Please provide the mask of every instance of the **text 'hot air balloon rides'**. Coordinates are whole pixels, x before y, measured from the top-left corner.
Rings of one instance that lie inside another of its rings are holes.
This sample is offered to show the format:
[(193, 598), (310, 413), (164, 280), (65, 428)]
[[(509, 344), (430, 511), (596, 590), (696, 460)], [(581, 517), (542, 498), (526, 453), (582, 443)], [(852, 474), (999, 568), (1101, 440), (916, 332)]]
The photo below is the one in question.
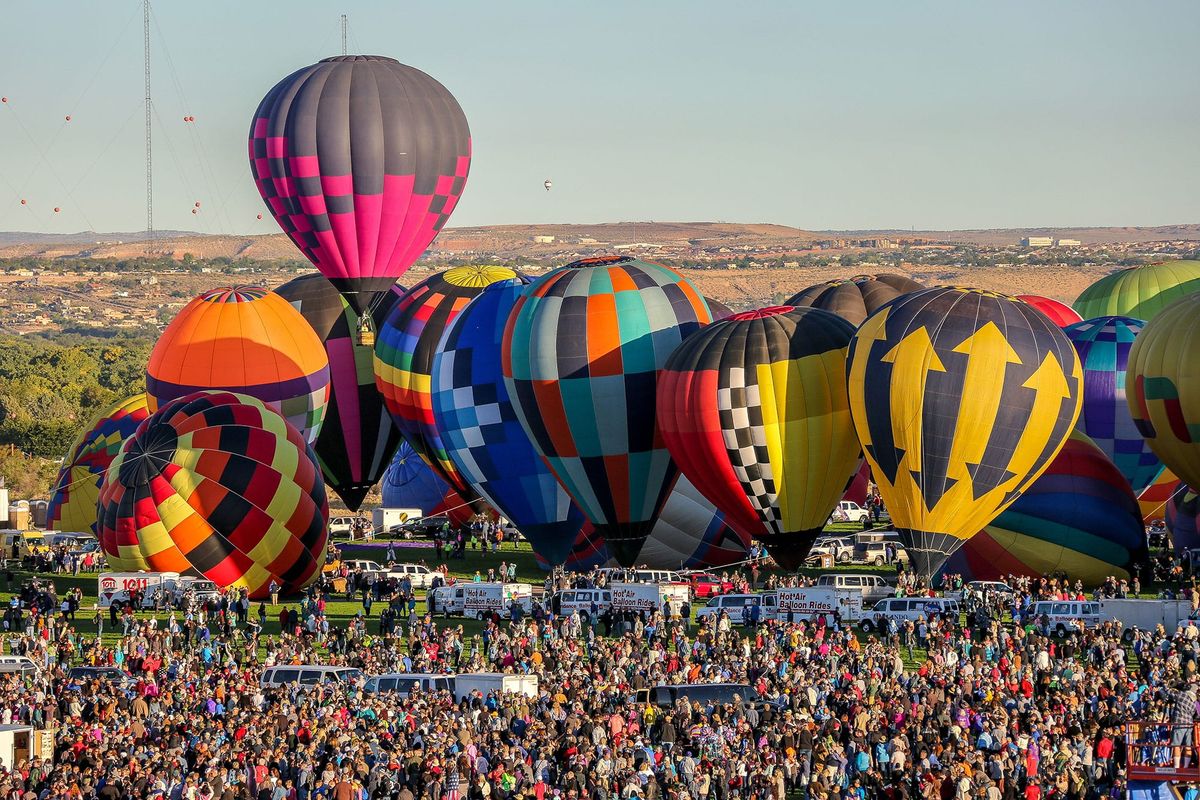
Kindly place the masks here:
[(47, 529), (68, 532), (95, 532), (96, 520), (96, 503), (100, 484), (108, 467), (119, 452), (123, 443), (149, 415), (146, 394), (140, 393), (109, 407), (96, 416), (72, 446), (57, 477), (47, 512)]
[(1074, 426), (1080, 410), (1082, 371), (1076, 351), (1061, 330), (1042, 314), (1015, 298), (975, 289), (939, 287), (901, 297), (866, 320), (850, 343), (848, 390), (852, 416), (872, 472), (893, 521), (920, 576), (931, 577), (948, 555), (1002, 512), (1047, 468)]
[(585, 519), (534, 448), (517, 415), (504, 383), (501, 360), (504, 330), (510, 313), (527, 285), (523, 279), (513, 278), (489, 284), (448, 326), (433, 358), (431, 392), (434, 421), (448, 455), (466, 481), (528, 539), (533, 550), (553, 565), (563, 564)]
[(1160, 312), (1145, 327), (1135, 340), (1129, 354), (1126, 394), (1130, 410), (1139, 431), (1161, 461), (1189, 487), (1200, 486), (1200, 292), (1177, 301)]
[(249, 136), (250, 167), (261, 195), (282, 229), (322, 274), (330, 280), (360, 314), (393, 285), (429, 245), (450, 217), (464, 188), (471, 162), (471, 137), (464, 113), (452, 94), (437, 79), (387, 57), (354, 55), (328, 58), (290, 74), (267, 93), (255, 113)]
[(265, 597), (274, 581), (286, 594), (304, 587), (318, 577), (326, 555), (328, 508), (324, 486), (314, 454), (297, 430), (275, 412), (252, 397), (226, 392), (200, 392), (167, 403), (140, 425), (111, 464), (101, 486), (98, 503), (98, 540), (112, 568), (120, 570), (168, 571), (207, 578), (221, 587), (243, 587), (255, 598)]
[(654, 412), (658, 377), (672, 351), (683, 339), (711, 321), (707, 305), (694, 286), (671, 268), (626, 257), (588, 258), (551, 271), (528, 287), (509, 318), (505, 334), (503, 367), (508, 395), (534, 445), (620, 563), (632, 566), (678, 474), (657, 428)]
[[(323, 343), (330, 365), (330, 396), (321, 430), (314, 443), (314, 448), (328, 486), (334, 489), (350, 509), (357, 510), (366, 494), (381, 478), (401, 440), (400, 431), (394, 424), (375, 385), (373, 366), (373, 347), (359, 344), (359, 315), (326, 279), (317, 273), (293, 279), (274, 290), (301, 314)], [(403, 287), (395, 286), (371, 307), (376, 329), (403, 292)]]
[(190, 301), (167, 327), (152, 350), (146, 370), (148, 406), (152, 412), (172, 400), (203, 390), (222, 390), (254, 396), (284, 416), (311, 443), (316, 440), (324, 420), (330, 391), (329, 362), (321, 341), (302, 316), (284, 298), (261, 287), (237, 286), (207, 291)]
[(514, 271), (504, 266), (457, 266), (419, 282), (402, 295), (381, 327), (375, 347), (373, 365), (376, 385), (395, 423), (409, 443), (431, 466), (437, 474), (466, 499), (474, 499), (474, 493), (447, 453), (434, 419), (431, 394), (433, 362), (438, 345), (449, 324), (486, 286), (499, 281), (521, 280)]
[(672, 457), (691, 482), (741, 533), (761, 540), (781, 567), (799, 568), (860, 464), (860, 446), (851, 420), (846, 392), (846, 351), (855, 328), (844, 319), (821, 309), (784, 306), (739, 313), (689, 336), (669, 358), (660, 379), (657, 403), (659, 426)]
[(1127, 364), (1130, 350), (1144, 323), (1127, 317), (1115, 316), (1086, 320), (1065, 327), (1064, 331), (1079, 355), (1083, 368), (1083, 405), (1078, 426), (1113, 462), (1126, 478), (1135, 493), (1139, 493), (1153, 482), (1163, 467), (1138, 430), (1130, 413), (1126, 395)]

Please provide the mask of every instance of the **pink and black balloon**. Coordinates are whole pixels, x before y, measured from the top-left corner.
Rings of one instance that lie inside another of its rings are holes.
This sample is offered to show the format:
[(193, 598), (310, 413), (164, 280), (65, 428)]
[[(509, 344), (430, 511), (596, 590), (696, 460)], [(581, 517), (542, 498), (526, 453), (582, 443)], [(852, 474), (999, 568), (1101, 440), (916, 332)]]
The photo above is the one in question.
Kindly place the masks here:
[(284, 232), (360, 314), (410, 267), (445, 225), (465, 186), (471, 160), (471, 138), (465, 115), (450, 91), (429, 75), (384, 56), (331, 57), (290, 74), (267, 93), (254, 115), (249, 136), (250, 167), (262, 197)]

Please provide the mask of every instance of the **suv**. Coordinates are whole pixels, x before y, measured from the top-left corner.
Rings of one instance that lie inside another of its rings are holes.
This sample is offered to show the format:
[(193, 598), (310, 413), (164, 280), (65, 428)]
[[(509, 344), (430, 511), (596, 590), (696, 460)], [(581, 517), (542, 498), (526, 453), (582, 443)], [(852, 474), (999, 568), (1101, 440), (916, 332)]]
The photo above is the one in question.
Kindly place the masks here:
[[(854, 548), (854, 562), (862, 564), (868, 564), (879, 566), (895, 562), (907, 563), (909, 559), (907, 553), (903, 547), (887, 542), (870, 542), (857, 544)], [(887, 551), (890, 543), (892, 550), (890, 559)]]
[(406, 578), (410, 580), (414, 589), (429, 589), (436, 575), (440, 574), (432, 571), (428, 566), (422, 564), (400, 563), (392, 565), (387, 568), (387, 575), (399, 582)]
[(847, 522), (860, 523), (870, 517), (870, 512), (860, 506), (855, 501), (841, 500), (833, 511), (828, 522)]
[(340, 535), (350, 536), (354, 530), (356, 521), (356, 517), (346, 516), (332, 517), (329, 522), (329, 536)]
[(854, 546), (851, 539), (843, 537), (824, 537), (817, 540), (810, 550), (806, 561), (817, 563), (820, 555), (831, 555), (836, 563), (844, 564), (850, 562), (854, 553)]
[(864, 615), (860, 623), (861, 629), (867, 633), (877, 630), (886, 630), (888, 619), (894, 619), (898, 622), (910, 621), (915, 622), (923, 617), (927, 620), (933, 615), (953, 618), (956, 622), (959, 614), (959, 605), (957, 600), (951, 598), (935, 597), (907, 597), (905, 598), (891, 598), (880, 600), (869, 613)]

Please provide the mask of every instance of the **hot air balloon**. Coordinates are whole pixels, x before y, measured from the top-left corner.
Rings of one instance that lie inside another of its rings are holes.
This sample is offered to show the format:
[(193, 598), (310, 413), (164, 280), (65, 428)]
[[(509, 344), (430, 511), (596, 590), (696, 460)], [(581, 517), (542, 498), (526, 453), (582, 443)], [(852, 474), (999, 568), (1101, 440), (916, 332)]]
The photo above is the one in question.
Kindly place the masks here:
[(808, 287), (789, 299), (785, 304), (797, 307), (813, 307), (829, 311), (857, 326), (884, 304), (900, 296), (926, 288), (922, 284), (908, 277), (896, 274), (879, 274), (875, 275), (860, 275), (847, 279), (838, 279)]
[(374, 56), (343, 56), (328, 58), (290, 74), (266, 94), (253, 117), (249, 142), (251, 172), (272, 215), (306, 257), (334, 284), (360, 314), (410, 267), (444, 226), (465, 186), (471, 159), (471, 140), (466, 118), (448, 89), (425, 73), (389, 58)]
[(1155, 480), (1138, 495), (1138, 500), (1144, 524), (1149, 525), (1156, 521), (1163, 521), (1166, 517), (1166, 508), (1177, 488), (1182, 485), (1176, 475), (1168, 469), (1164, 468)]
[(225, 390), (254, 396), (282, 414), (311, 443), (317, 439), (326, 411), (330, 390), (329, 362), (320, 339), (300, 314), (280, 296), (261, 287), (237, 286), (208, 290), (189, 302), (166, 328), (151, 353), (146, 372), (148, 404), (152, 412), (172, 400), (205, 389)]
[(657, 405), (659, 430), (675, 462), (692, 483), (742, 534), (762, 540), (776, 562), (786, 569), (798, 569), (860, 465), (860, 448), (850, 416), (846, 392), (846, 350), (855, 328), (848, 321), (822, 309), (781, 306), (740, 313), (709, 326), (684, 340), (668, 360), (660, 378)]
[(945, 564), (943, 572), (963, 575), (968, 580), (1000, 580), (1009, 574), (1034, 577), (1060, 572), (1091, 587), (1102, 583), (1109, 575), (1129, 579), (1136, 565), (1146, 565), (1147, 555), (1144, 529), (1137, 502), (1121, 474), (1102, 451), (1083, 434), (1073, 433), (1046, 471), (1026, 489), (1020, 497), (981, 532), (967, 541)]
[(1176, 301), (1160, 312), (1145, 327), (1135, 340), (1129, 354), (1126, 388), (1128, 404), (1137, 428), (1154, 452), (1170, 470), (1189, 486), (1200, 486), (1200, 368), (1200, 292)]
[(1200, 290), (1200, 261), (1179, 260), (1124, 269), (1100, 279), (1085, 289), (1072, 305), (1084, 319), (1113, 315), (1120, 315), (1150, 321), (1167, 306), (1179, 299)]
[(68, 451), (56, 481), (47, 512), (46, 529), (69, 532), (95, 532), (96, 518), (96, 503), (100, 484), (108, 467), (119, 451), (124, 440), (135, 432), (140, 423), (149, 416), (145, 393), (139, 393), (105, 409), (93, 419)]
[(544, 187), (547, 192), (551, 190), (552, 186), (553, 185), (551, 180), (547, 179), (544, 183)]
[(474, 494), (447, 454), (441, 435), (434, 422), (430, 389), (434, 357), (439, 341), (450, 323), (488, 284), (519, 278), (513, 270), (498, 266), (465, 266), (456, 267), (423, 280), (401, 296), (380, 328), (373, 361), (375, 381), (396, 424), (413, 447), (451, 487), (468, 499), (474, 499)]
[(245, 587), (253, 598), (266, 597), (272, 580), (290, 594), (317, 579), (326, 556), (328, 509), (323, 481), (314, 454), (297, 430), (256, 398), (232, 393), (204, 391), (166, 403), (127, 440), (105, 474), (98, 500), (98, 540), (113, 570), (169, 571), (206, 578), (222, 587)]
[(875, 313), (859, 328), (850, 345), (848, 387), (852, 416), (876, 483), (917, 572), (929, 578), (960, 543), (986, 526), (1047, 468), (1073, 428), (1080, 411), (1082, 368), (1071, 342), (1047, 317), (1017, 299), (976, 289), (937, 287), (902, 297)]
[[(715, 509), (684, 476), (680, 475), (637, 559), (637, 565), (655, 569), (691, 569), (718, 568), (743, 562), (749, 557), (750, 539), (737, 532), (726, 523), (723, 514)], [(564, 565), (567, 570), (581, 572), (613, 563), (606, 544), (596, 536), (592, 524), (584, 522)], [(549, 569), (550, 563), (539, 556), (536, 561), (542, 569)]]
[(501, 358), (504, 330), (508, 317), (527, 284), (521, 277), (488, 284), (449, 324), (433, 358), (431, 390), (433, 418), (447, 454), (467, 483), (513, 524), (528, 539), (534, 551), (556, 565), (564, 562), (585, 519), (536, 451), (514, 409), (503, 380)]
[(1042, 312), (1061, 328), (1082, 321), (1082, 317), (1068, 305), (1053, 299), (1036, 295), (1017, 295), (1017, 299), (1030, 305)]
[(671, 351), (687, 336), (711, 321), (707, 305), (693, 286), (672, 269), (627, 257), (602, 257), (577, 261), (547, 273), (527, 288), (508, 320), (503, 351), (503, 367), (507, 392), (537, 450), (622, 564), (633, 564), (673, 484), (676, 470), (656, 428), (654, 412), (657, 379)]
[(1171, 536), (1172, 546), (1176, 554), (1181, 554), (1195, 548), (1200, 548), (1200, 494), (1182, 482), (1177, 484), (1170, 500), (1167, 504), (1165, 517), (1167, 526)]
[(1083, 405), (1078, 426), (1115, 464), (1128, 481), (1136, 495), (1152, 483), (1162, 469), (1162, 463), (1150, 449), (1135, 425), (1126, 398), (1126, 374), (1129, 352), (1144, 323), (1127, 317), (1101, 317), (1069, 325), (1063, 329), (1079, 355), (1083, 369)]
[(713, 321), (719, 321), (732, 316), (734, 312), (726, 305), (709, 297), (705, 297), (705, 301), (709, 308), (711, 317)]
[(433, 471), (407, 442), (402, 440), (382, 479), (381, 488), (383, 507), (419, 509), (423, 516), (437, 515), (450, 487)]
[[(306, 320), (323, 343), (330, 365), (330, 392), (325, 419), (313, 446), (327, 485), (335, 490), (351, 510), (358, 510), (365, 496), (381, 478), (401, 440), (400, 431), (394, 424), (375, 385), (373, 366), (373, 347), (358, 344), (359, 316), (328, 281), (316, 273), (298, 277), (278, 287), (275, 292), (289, 302)], [(373, 309), (374, 329), (379, 327), (404, 290), (395, 285)]]

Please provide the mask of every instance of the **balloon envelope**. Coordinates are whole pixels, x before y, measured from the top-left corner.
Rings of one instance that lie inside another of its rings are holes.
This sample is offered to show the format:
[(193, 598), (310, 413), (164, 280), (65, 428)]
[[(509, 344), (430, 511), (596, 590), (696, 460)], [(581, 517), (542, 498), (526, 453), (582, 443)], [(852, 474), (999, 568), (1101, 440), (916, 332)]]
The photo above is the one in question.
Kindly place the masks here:
[(1180, 260), (1123, 269), (1098, 280), (1083, 291), (1072, 306), (1084, 318), (1118, 315), (1149, 321), (1167, 306), (1179, 299), (1200, 290), (1200, 261), (1188, 261)]
[(277, 411), (299, 430), (310, 444), (317, 439), (326, 411), (330, 389), (329, 362), (321, 341), (301, 315), (280, 296), (261, 287), (238, 286), (207, 291), (189, 302), (166, 328), (152, 350), (146, 370), (148, 406), (151, 413), (172, 400), (203, 390), (231, 391), (253, 396)]
[(451, 487), (468, 499), (473, 499), (473, 492), (447, 453), (433, 415), (431, 388), (433, 363), (438, 345), (448, 325), (485, 287), (498, 281), (518, 280), (517, 273), (505, 267), (493, 266), (465, 266), (450, 269), (425, 279), (403, 294), (379, 329), (373, 361), (376, 385), (395, 423), (412, 446)]
[(1177, 555), (1194, 548), (1200, 548), (1200, 494), (1181, 482), (1176, 485), (1171, 498), (1166, 507), (1166, 523), (1171, 536), (1173, 549)]
[(1137, 428), (1153, 451), (1182, 481), (1190, 486), (1200, 486), (1200, 292), (1171, 304), (1146, 325), (1130, 350), (1126, 386), (1128, 404)]
[(999, 580), (1010, 574), (1035, 577), (1063, 571), (1071, 581), (1079, 579), (1087, 586), (1099, 585), (1109, 576), (1129, 578), (1135, 565), (1144, 565), (1147, 560), (1145, 534), (1137, 502), (1123, 477), (1103, 451), (1082, 434), (1074, 433), (1047, 469), (1022, 495), (981, 532), (970, 539), (947, 560), (943, 571), (976, 580)]
[(118, 453), (123, 443), (149, 415), (146, 394), (140, 393), (107, 408), (94, 418), (68, 451), (56, 480), (54, 489), (47, 511), (47, 529), (68, 532), (96, 532), (96, 503), (104, 473)]
[[(328, 487), (333, 488), (351, 510), (358, 510), (364, 497), (381, 478), (401, 440), (400, 431), (394, 424), (375, 385), (373, 366), (373, 346), (359, 344), (360, 316), (326, 279), (317, 273), (293, 279), (274, 290), (299, 311), (323, 343), (330, 367), (330, 393), (324, 422), (313, 446)], [(375, 330), (379, 328), (404, 289), (394, 285), (371, 310)]]
[(433, 358), (431, 392), (434, 421), (448, 456), (464, 479), (528, 539), (533, 550), (554, 565), (564, 563), (585, 518), (534, 448), (516, 413), (503, 380), (501, 357), (505, 325), (527, 282), (515, 278), (491, 283), (450, 322)]
[(1069, 339), (1047, 317), (1017, 299), (974, 289), (937, 287), (901, 297), (871, 316), (859, 329), (850, 344), (848, 387), (852, 416), (872, 472), (893, 521), (919, 574), (928, 578), (959, 545), (987, 525), (1047, 468), (1074, 426), (1080, 410), (1082, 369)]
[(550, 272), (529, 286), (512, 312), (505, 333), (503, 367), (508, 394), (536, 448), (620, 562), (633, 564), (677, 474), (655, 424), (656, 381), (670, 353), (683, 339), (711, 320), (705, 300), (688, 281), (670, 268), (625, 256), (581, 260)]
[(846, 391), (846, 351), (855, 328), (842, 318), (821, 309), (780, 306), (742, 313), (708, 326), (685, 339), (668, 360), (660, 379), (657, 406), (660, 431), (674, 460), (693, 485), (726, 514), (730, 524), (745, 535), (761, 539), (781, 567), (798, 568), (860, 464), (860, 447), (850, 416)]
[(326, 555), (329, 510), (317, 459), (298, 431), (272, 410), (252, 397), (226, 392), (201, 392), (167, 403), (138, 427), (107, 470), (98, 499), (98, 539), (112, 570), (170, 571), (207, 578), (221, 587), (242, 586), (255, 598), (266, 597), (273, 580), (287, 593), (303, 588), (318, 577)]
[(1138, 500), (1144, 523), (1148, 526), (1155, 521), (1164, 521), (1167, 514), (1166, 507), (1180, 483), (1178, 477), (1168, 469), (1164, 468), (1155, 480), (1138, 495)]
[(895, 298), (925, 288), (921, 283), (902, 275), (894, 274), (861, 275), (846, 279), (833, 280), (806, 288), (789, 299), (785, 305), (818, 308), (834, 313), (857, 327), (871, 314)]
[(260, 193), (281, 228), (321, 273), (326, 276), (361, 314), (380, 292), (385, 292), (418, 259), (448, 220), (465, 186), (471, 159), (471, 135), (461, 107), (446, 88), (424, 72), (381, 56), (343, 56), (328, 58), (290, 74), (268, 92), (255, 112), (249, 136), (250, 168)]
[(1064, 327), (1081, 321), (1082, 317), (1068, 305), (1053, 299), (1036, 295), (1018, 295), (1017, 298), (1039, 310), (1052, 320), (1057, 326)]
[(1144, 323), (1127, 317), (1100, 317), (1065, 326), (1064, 331), (1079, 355), (1083, 368), (1083, 404), (1078, 426), (1111, 459), (1137, 494), (1152, 483), (1163, 467), (1138, 430), (1130, 413), (1126, 395), (1126, 380), (1129, 352)]
[(386, 471), (381, 483), (382, 505), (386, 508), (403, 508), (418, 509), (425, 516), (436, 515), (436, 510), (442, 504), (449, 487), (424, 461), (406, 441), (402, 441)]

